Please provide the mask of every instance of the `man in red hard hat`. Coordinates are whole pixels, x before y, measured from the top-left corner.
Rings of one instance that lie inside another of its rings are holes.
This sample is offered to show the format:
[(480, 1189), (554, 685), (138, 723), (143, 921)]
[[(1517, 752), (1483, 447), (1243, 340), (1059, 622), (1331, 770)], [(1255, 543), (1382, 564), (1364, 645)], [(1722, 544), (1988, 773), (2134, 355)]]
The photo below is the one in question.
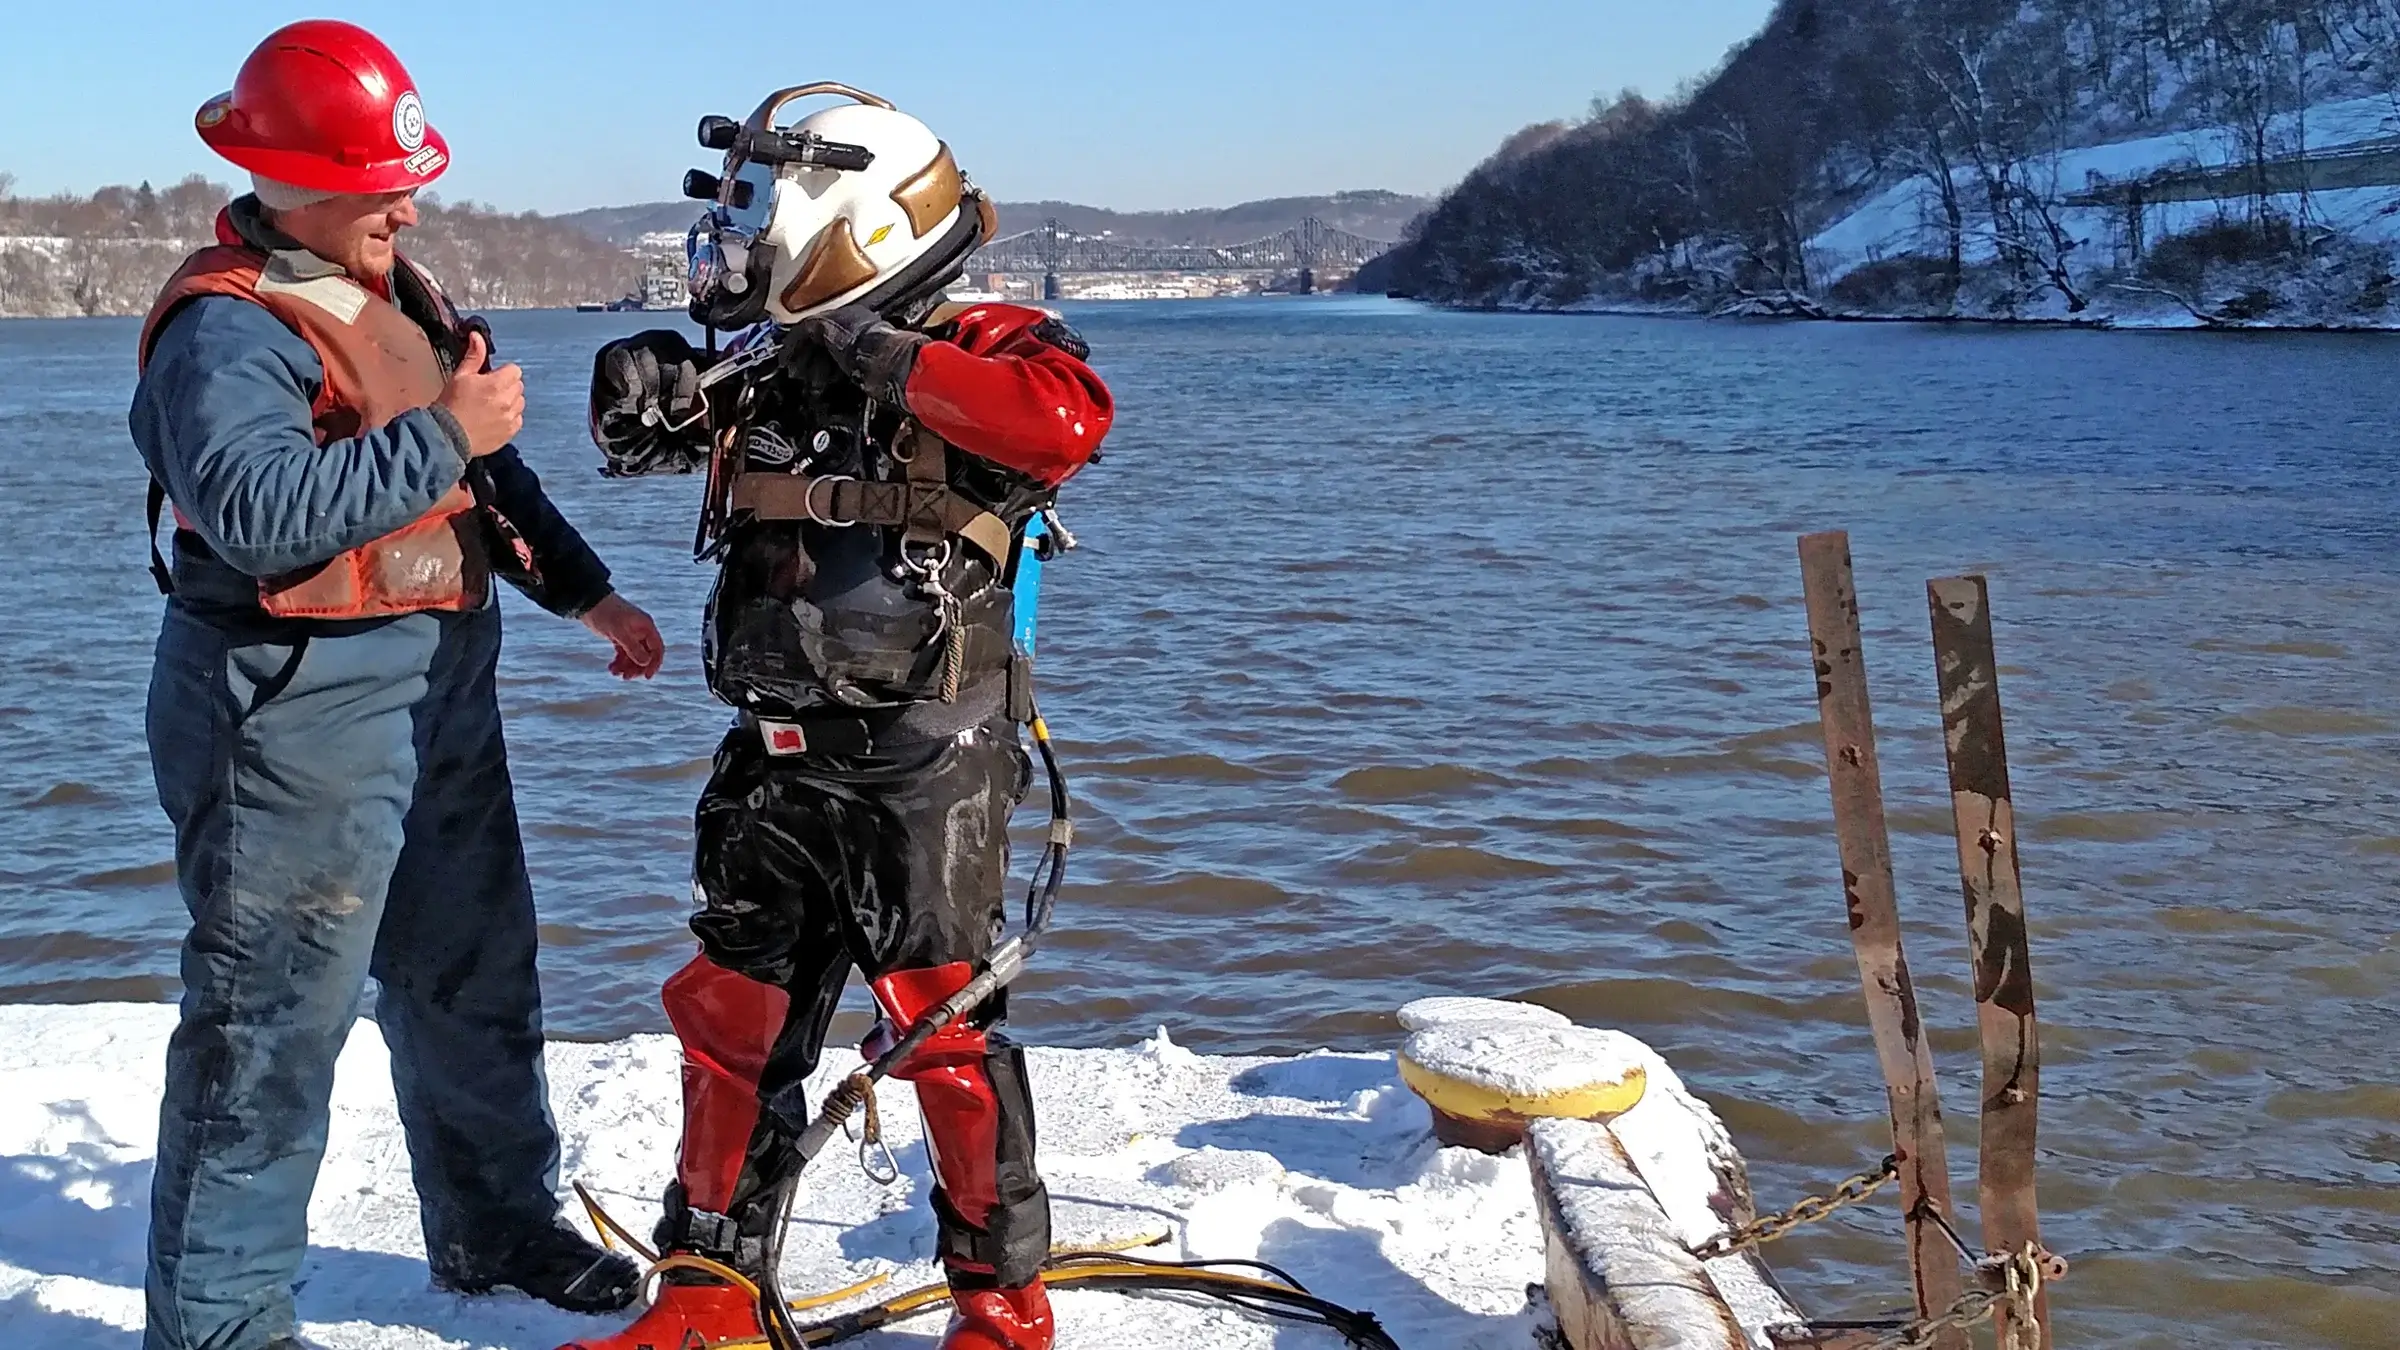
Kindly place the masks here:
[(164, 287), (141, 334), (142, 377), (128, 421), (160, 504), (174, 505), (174, 564), (153, 558), (166, 604), (149, 702), (148, 735), (160, 800), (176, 829), (178, 882), (193, 921), (183, 949), (181, 1021), (170, 1043), (152, 1199), (145, 1350), (287, 1350), (297, 1346), (292, 1283), (305, 1253), (308, 1202), (326, 1142), (332, 1074), (370, 974), (411, 1159), (434, 1285), (466, 1294), (511, 1287), (574, 1310), (610, 1312), (632, 1301), (639, 1273), (560, 1222), (554, 1189), (560, 1150), (546, 1100), (534, 917), (493, 681), (501, 631), (493, 575), (610, 642), (619, 676), (655, 674), (664, 650), (650, 618), (611, 590), (608, 570), (553, 505), (510, 443), (523, 421), (521, 373), (488, 362), (489, 341), (393, 243), (418, 218), (410, 198), (449, 162), (406, 71), (381, 41), (347, 23), (310, 20), (273, 33), (195, 119), (201, 136), (254, 181), (218, 221), (219, 244), (192, 255)]

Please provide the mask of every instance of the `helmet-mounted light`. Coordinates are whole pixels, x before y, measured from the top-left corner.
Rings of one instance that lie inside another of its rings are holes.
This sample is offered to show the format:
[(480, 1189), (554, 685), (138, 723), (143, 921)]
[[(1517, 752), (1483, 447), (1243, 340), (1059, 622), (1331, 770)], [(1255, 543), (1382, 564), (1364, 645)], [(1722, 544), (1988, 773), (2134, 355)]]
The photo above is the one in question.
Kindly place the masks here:
[(826, 95), (844, 97), (867, 106), (896, 111), (889, 100), (836, 82), (815, 82), (772, 92), (741, 124), (716, 114), (702, 118), (697, 129), (700, 146), (727, 153), (725, 177), (730, 179), (741, 163), (756, 162), (778, 167), (790, 165), (860, 172), (873, 165), (874, 153), (862, 145), (827, 140), (812, 133), (777, 129), (774, 119), (784, 106), (805, 98)]
[[(682, 186), (682, 195), (689, 199), (714, 202), (725, 192), (723, 181), (719, 176), (702, 170), (687, 170)], [(755, 185), (750, 181), (736, 179), (728, 203), (736, 211), (747, 210), (752, 204)]]

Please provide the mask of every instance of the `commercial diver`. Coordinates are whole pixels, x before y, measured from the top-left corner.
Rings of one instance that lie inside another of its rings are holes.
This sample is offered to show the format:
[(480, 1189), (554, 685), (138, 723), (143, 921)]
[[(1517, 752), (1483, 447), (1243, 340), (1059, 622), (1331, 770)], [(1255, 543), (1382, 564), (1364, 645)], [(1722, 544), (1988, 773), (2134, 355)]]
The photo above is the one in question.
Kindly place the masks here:
[[(882, 1015), (867, 1057), (934, 1026), (891, 1070), (916, 1088), (932, 1158), (939, 1257), (955, 1308), (943, 1350), (1048, 1350), (1055, 1331), (1040, 1271), (1050, 1249), (1049, 1198), (1034, 1165), (1035, 1116), (1023, 1051), (1000, 1032), (1004, 992), (944, 1023), (1005, 927), (1009, 816), (1032, 782), (1021, 734), (1033, 717), (1029, 621), (1014, 592), (1060, 486), (1093, 459), (1113, 420), (1113, 402), (1077, 333), (1051, 312), (1006, 304), (946, 305), (939, 295), (995, 230), (995, 212), (930, 128), (880, 98), (838, 84), (779, 89), (744, 121), (703, 120), (702, 146), (726, 152), (722, 174), (691, 173), (685, 191), (711, 203), (687, 242), (691, 316), (710, 331), (706, 351), (663, 329), (609, 343), (595, 356), (590, 427), (613, 476), (706, 469), (699, 549), (720, 568), (704, 621), (704, 664), (711, 691), (737, 713), (697, 805), (694, 883), (699, 954), (665, 983), (664, 1005), (684, 1049), (682, 1142), (655, 1239), (669, 1269), (649, 1309), (624, 1334), (582, 1343), (585, 1350), (783, 1342), (769, 1290), (810, 1113), (804, 1093), (850, 970), (864, 973)], [(842, 101), (778, 128), (785, 105), (822, 95)]]

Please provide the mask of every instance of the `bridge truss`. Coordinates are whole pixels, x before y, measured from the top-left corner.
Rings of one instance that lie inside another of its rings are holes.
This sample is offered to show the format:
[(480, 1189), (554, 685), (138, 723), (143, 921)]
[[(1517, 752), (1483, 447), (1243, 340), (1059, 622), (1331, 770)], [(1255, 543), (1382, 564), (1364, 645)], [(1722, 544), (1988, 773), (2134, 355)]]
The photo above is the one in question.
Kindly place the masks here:
[(969, 272), (1040, 273), (1045, 279), (1045, 294), (1055, 297), (1060, 273), (1108, 273), (1297, 272), (1302, 290), (1311, 290), (1318, 269), (1352, 270), (1393, 247), (1393, 243), (1350, 233), (1310, 217), (1291, 228), (1253, 241), (1220, 246), (1164, 244), (1122, 241), (1108, 236), (1077, 234), (1051, 218), (1035, 228), (993, 240), (969, 258)]

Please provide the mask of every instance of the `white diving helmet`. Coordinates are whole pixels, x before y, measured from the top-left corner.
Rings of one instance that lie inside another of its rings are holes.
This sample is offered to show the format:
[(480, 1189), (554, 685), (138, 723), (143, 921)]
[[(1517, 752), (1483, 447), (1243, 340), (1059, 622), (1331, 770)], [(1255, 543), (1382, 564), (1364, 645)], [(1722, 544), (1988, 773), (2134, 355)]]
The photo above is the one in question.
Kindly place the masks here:
[[(921, 122), (878, 97), (837, 83), (813, 83), (772, 93), (743, 123), (712, 115), (699, 123), (700, 144), (726, 153), (722, 175), (695, 170), (685, 175), (684, 194), (714, 203), (687, 235), (689, 309), (693, 320), (716, 329), (740, 328), (767, 318), (784, 325), (858, 301), (888, 312), (929, 295), (958, 275), (968, 255), (997, 232), (992, 204), (961, 173), (949, 148)], [(774, 119), (787, 104), (819, 94), (851, 99), (778, 129)]]

